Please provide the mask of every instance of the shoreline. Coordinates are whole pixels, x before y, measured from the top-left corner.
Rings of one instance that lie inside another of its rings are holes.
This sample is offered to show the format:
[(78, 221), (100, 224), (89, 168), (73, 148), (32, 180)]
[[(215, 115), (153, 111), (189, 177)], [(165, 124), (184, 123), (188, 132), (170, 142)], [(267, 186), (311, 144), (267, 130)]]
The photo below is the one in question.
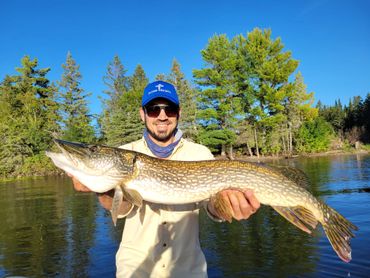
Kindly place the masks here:
[[(307, 154), (298, 154), (290, 156), (283, 155), (273, 156), (259, 156), (261, 157), (253, 156), (253, 157), (245, 155), (239, 156), (235, 156), (234, 160), (240, 160), (253, 162), (257, 162), (261, 161), (262, 162), (280, 160), (286, 159), (307, 158), (314, 157), (335, 156), (356, 155), (369, 155), (370, 151), (361, 149), (363, 150), (351, 150), (347, 151), (341, 150), (333, 150), (324, 152)], [(227, 157), (223, 157), (219, 155), (214, 157), (217, 159), (224, 159)]]

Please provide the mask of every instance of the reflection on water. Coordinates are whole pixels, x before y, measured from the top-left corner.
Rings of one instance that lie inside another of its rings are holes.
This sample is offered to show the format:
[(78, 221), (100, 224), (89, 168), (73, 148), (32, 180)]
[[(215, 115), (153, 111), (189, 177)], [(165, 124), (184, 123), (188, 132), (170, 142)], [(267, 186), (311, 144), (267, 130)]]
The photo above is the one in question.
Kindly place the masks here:
[[(94, 194), (77, 193), (73, 190), (69, 179), (53, 177), (44, 178), (0, 184), (0, 216), (3, 221), (0, 227), (0, 276), (7, 275), (19, 275), (37, 277), (54, 276), (73, 277), (85, 277), (90, 276), (90, 272), (94, 269), (94, 274), (109, 274), (114, 277), (114, 255), (117, 244), (117, 237), (113, 229), (106, 230), (111, 224), (107, 222), (108, 218), (104, 215), (104, 211), (99, 207)], [(105, 253), (109, 254), (109, 261), (105, 262), (100, 256)], [(109, 251), (104, 248), (96, 250), (97, 245), (101, 246), (108, 243)], [(103, 267), (94, 265), (101, 262), (108, 263)], [(101, 255), (92, 254), (94, 250)]]
[[(207, 258), (210, 277), (369, 277), (370, 269), (370, 219), (369, 215), (370, 207), (369, 181), (370, 177), (370, 156), (352, 156), (320, 157), (282, 161), (278, 163), (294, 165), (304, 170), (312, 183), (311, 192), (335, 208), (360, 228), (352, 242), (353, 259), (350, 264), (343, 263), (336, 255), (320, 228), (311, 236), (299, 230), (278, 215), (270, 207), (264, 206), (249, 221), (229, 223), (214, 223), (201, 212), (201, 243)], [(114, 261), (124, 223), (120, 222), (118, 227), (114, 228), (107, 212), (100, 207), (94, 194), (78, 193), (73, 190), (69, 179), (58, 177), (50, 177), (23, 181), (0, 183), (0, 216), (2, 220), (0, 227), (0, 276), (21, 275), (31, 277), (114, 277), (115, 271)]]

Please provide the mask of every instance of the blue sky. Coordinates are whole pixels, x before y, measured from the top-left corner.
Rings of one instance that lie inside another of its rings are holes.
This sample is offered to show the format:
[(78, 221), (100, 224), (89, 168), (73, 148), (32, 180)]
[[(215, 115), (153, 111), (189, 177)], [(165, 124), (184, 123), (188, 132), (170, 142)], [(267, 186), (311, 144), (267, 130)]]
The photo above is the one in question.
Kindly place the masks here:
[(315, 92), (315, 99), (331, 106), (338, 97), (346, 105), (352, 96), (359, 95), (364, 98), (370, 91), (370, 1), (362, 0), (337, 1), (333, 0), (312, 1), (294, 0), (290, 1), (234, 0), (223, 1), (213, 0), (159, 0), (155, 1), (101, 0), (0, 0), (0, 80), (7, 74), (15, 74), (15, 68), (19, 66), (21, 58), (26, 54), (38, 59), (40, 67), (50, 67), (49, 79), (53, 81), (60, 79), (67, 52), (71, 51), (73, 57), (79, 65), (83, 78), (81, 87), (93, 94), (89, 100), (92, 113), (98, 113), (102, 110), (98, 97), (105, 88), (102, 80), (109, 62), (118, 54), (130, 75), (138, 64), (142, 65), (150, 80), (160, 73), (168, 73), (174, 58), (178, 60), (188, 80), (192, 80), (192, 70), (201, 68), (204, 64), (199, 53), (207, 44), (209, 38), (216, 34), (225, 34), (230, 38), (239, 34), (245, 35), (256, 27), (272, 29), (272, 38), (281, 38), (286, 50), (292, 51), (293, 57), (301, 62), (298, 68), (302, 73), (309, 92)]

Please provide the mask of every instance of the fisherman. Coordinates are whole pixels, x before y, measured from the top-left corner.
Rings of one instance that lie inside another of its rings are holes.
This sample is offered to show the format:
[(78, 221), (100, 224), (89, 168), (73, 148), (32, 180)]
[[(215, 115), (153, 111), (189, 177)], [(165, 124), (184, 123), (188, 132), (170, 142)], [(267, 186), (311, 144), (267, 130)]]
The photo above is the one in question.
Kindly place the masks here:
[[(126, 217), (126, 221), (120, 246), (116, 255), (117, 277), (207, 277), (207, 264), (199, 242), (199, 208), (204, 206), (209, 217), (218, 222), (224, 221), (222, 213), (216, 209), (215, 203), (218, 198), (213, 198), (208, 202), (201, 204), (167, 205), (144, 202), (140, 209), (127, 202), (123, 202), (119, 214), (119, 218)], [(162, 81), (156, 81), (147, 85), (144, 90), (140, 112), (140, 116), (145, 125), (143, 137), (139, 140), (122, 146), (122, 148), (139, 152), (163, 159), (193, 161), (214, 159), (209, 149), (202, 145), (191, 142), (182, 137), (182, 133), (178, 126), (178, 122), (181, 115), (181, 111), (178, 96), (175, 88), (172, 84)], [(228, 189), (219, 192), (217, 197), (221, 198), (232, 208), (233, 216), (236, 220), (248, 219), (259, 208), (260, 204), (251, 191), (240, 192), (242, 191)], [(111, 210), (113, 191), (98, 195), (99, 201), (104, 208)], [(89, 192), (88, 188), (72, 177), (75, 190)]]

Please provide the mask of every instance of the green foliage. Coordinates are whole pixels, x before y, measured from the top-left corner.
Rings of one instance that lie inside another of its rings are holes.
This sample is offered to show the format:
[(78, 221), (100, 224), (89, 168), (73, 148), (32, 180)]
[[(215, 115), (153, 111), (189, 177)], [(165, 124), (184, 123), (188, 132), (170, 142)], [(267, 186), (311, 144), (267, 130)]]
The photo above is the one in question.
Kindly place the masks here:
[(216, 152), (219, 150), (219, 146), (223, 144), (230, 144), (230, 143), (235, 141), (236, 139), (236, 134), (230, 131), (225, 131), (214, 129), (211, 124), (210, 126), (200, 132), (199, 135), (198, 140), (200, 143), (209, 147), (211, 151)]
[(331, 138), (333, 134), (333, 130), (330, 124), (320, 117), (317, 117), (315, 120), (306, 122), (301, 126), (298, 132), (296, 140), (296, 147), (299, 152), (308, 153), (313, 153), (327, 151), (329, 148)]
[(335, 131), (340, 135), (343, 131), (344, 124), (346, 116), (346, 113), (341, 104), (340, 100), (336, 100), (334, 106), (330, 107), (321, 107), (320, 112), (320, 116), (322, 116), (325, 120), (331, 124)]
[(177, 93), (179, 97), (181, 109), (181, 119), (179, 123), (179, 127), (182, 131), (184, 137), (195, 141), (197, 137), (198, 128), (196, 120), (197, 111), (197, 93), (196, 89), (192, 87), (189, 81), (185, 79), (185, 75), (181, 70), (181, 66), (175, 58), (172, 63), (171, 71), (168, 75), (161, 73), (156, 76), (156, 80), (162, 80), (168, 82), (172, 84), (176, 87)]
[(238, 74), (237, 70), (238, 66), (238, 62), (237, 55), (232, 44), (225, 35), (211, 37), (205, 49), (201, 51), (203, 59), (206, 63), (205, 68), (198, 70), (194, 70), (193, 73), (197, 83), (206, 88), (198, 94), (198, 99), (199, 103), (198, 105), (200, 110), (198, 114), (199, 123), (204, 127), (209, 126), (205, 129), (200, 130), (206, 134), (200, 134), (198, 138), (203, 138), (208, 135), (216, 138), (210, 146), (214, 147), (214, 143), (217, 141), (224, 151), (226, 145), (234, 145), (236, 137), (235, 131), (238, 120), (238, 116), (242, 114), (242, 96), (239, 91), (236, 82)]
[(87, 104), (87, 98), (92, 94), (85, 94), (83, 89), (80, 86), (82, 76), (79, 70), (79, 64), (78, 66), (69, 51), (67, 55), (66, 63), (62, 65), (64, 71), (60, 82), (58, 82), (59, 90), (60, 112), (62, 116), (62, 124), (63, 132), (62, 138), (66, 140), (79, 142), (90, 143), (95, 140), (95, 133), (91, 123), (93, 117), (89, 114), (89, 110)]
[[(241, 35), (234, 37), (231, 41), (224, 35), (213, 36), (202, 53), (202, 57), (206, 64), (203, 69), (193, 71), (196, 82), (205, 89), (199, 94), (199, 105), (200, 111), (198, 115), (199, 123), (204, 126), (211, 126), (220, 132), (234, 133), (233, 138), (237, 138), (236, 134), (242, 134), (249, 141), (254, 138), (253, 144), (247, 143), (250, 154), (253, 145), (256, 149), (258, 156), (260, 144), (264, 153), (280, 153), (284, 145), (284, 151), (291, 153), (293, 149), (293, 136), (295, 132), (305, 120), (316, 118), (317, 110), (311, 107), (313, 100), (313, 93), (307, 93), (302, 76), (299, 72), (294, 81), (290, 81), (290, 77), (298, 67), (298, 61), (293, 59), (290, 51), (283, 52), (284, 46), (279, 38), (272, 40), (270, 30), (261, 30), (256, 28), (245, 37)], [(217, 140), (223, 148), (227, 144), (234, 145), (237, 141), (230, 141)], [(209, 132), (209, 128), (202, 128), (202, 132)], [(246, 123), (250, 128), (243, 127)], [(207, 135), (200, 135), (201, 139)], [(229, 138), (225, 134), (224, 138)]]
[(113, 106), (120, 97), (122, 93), (127, 91), (129, 86), (129, 79), (126, 75), (127, 71), (124, 67), (119, 57), (115, 54), (113, 61), (109, 62), (106, 75), (103, 78), (104, 83), (108, 88), (103, 92), (108, 95), (109, 98), (103, 101), (105, 105), (109, 106)]
[(196, 121), (197, 109), (196, 99), (197, 91), (191, 87), (190, 83), (185, 79), (185, 75), (181, 70), (180, 64), (174, 59), (172, 65), (171, 72), (169, 76), (166, 80), (171, 83), (175, 86), (178, 93), (181, 107), (181, 119), (179, 125), (180, 128), (183, 132), (183, 136), (190, 139), (195, 140), (197, 135), (197, 125)]
[(21, 172), (23, 176), (44, 176), (52, 174), (55, 174), (57, 171), (51, 160), (45, 155), (45, 152), (43, 152), (30, 157), (27, 157), (22, 165), (20, 172)]
[(370, 152), (370, 144), (366, 144), (362, 146), (363, 149), (369, 152)]
[(350, 145), (354, 145), (358, 141), (365, 143), (370, 142), (370, 95), (369, 93), (364, 101), (360, 96), (355, 96), (350, 100), (348, 105), (342, 106), (340, 100), (335, 101), (334, 106), (326, 106), (321, 104), (321, 101), (316, 105), (319, 110), (319, 115), (332, 125), (334, 129), (342, 141), (348, 141)]
[[(139, 139), (142, 135), (143, 129), (143, 124), (139, 115), (139, 109), (141, 105), (141, 99), (143, 91), (148, 82), (145, 72), (141, 65), (137, 66), (133, 75), (130, 77), (125, 76), (126, 72), (118, 57), (115, 57), (113, 62), (108, 65), (107, 75), (104, 80), (109, 80), (108, 89), (104, 92), (109, 96), (104, 102), (104, 109), (99, 121), (104, 140), (108, 145), (117, 146)], [(126, 84), (123, 86), (112, 86), (112, 84)], [(115, 71), (115, 76), (110, 73)]]
[(365, 126), (365, 131), (361, 138), (362, 142), (366, 143), (370, 143), (370, 119), (370, 93), (368, 93), (363, 103), (363, 107), (361, 115), (362, 115), (362, 121), (364, 128)]
[(50, 70), (49, 68), (37, 69), (38, 63), (37, 59), (31, 60), (29, 56), (24, 56), (21, 61), (22, 66), (16, 69), (19, 75), (6, 76), (0, 86), (0, 139), (2, 143), (0, 145), (0, 174), (3, 176), (17, 176), (23, 174), (23, 166), (31, 158), (42, 153), (52, 145), (52, 134), (58, 132), (59, 128), (57, 122), (59, 118), (57, 113), (58, 105), (55, 100), (55, 94), (56, 90), (54, 86), (49, 84), (50, 83), (46, 76)]

